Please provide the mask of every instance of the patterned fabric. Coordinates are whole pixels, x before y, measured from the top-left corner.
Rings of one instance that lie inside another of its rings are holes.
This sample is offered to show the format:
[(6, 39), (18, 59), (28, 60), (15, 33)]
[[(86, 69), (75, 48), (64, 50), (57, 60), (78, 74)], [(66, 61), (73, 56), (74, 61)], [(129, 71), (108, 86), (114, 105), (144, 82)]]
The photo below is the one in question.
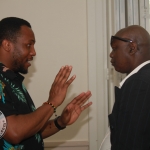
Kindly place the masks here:
[[(6, 117), (12, 115), (27, 114), (32, 112), (36, 109), (32, 100), (25, 87), (22, 82), (23, 82), (24, 77), (21, 75), (17, 73), (15, 73), (7, 68), (1, 63), (0, 64), (0, 110), (5, 116)], [(0, 139), (0, 150), (44, 150), (43, 145), (43, 140), (40, 133), (38, 133), (33, 136), (27, 139), (16, 145), (14, 145), (5, 140), (3, 139), (5, 138)]]

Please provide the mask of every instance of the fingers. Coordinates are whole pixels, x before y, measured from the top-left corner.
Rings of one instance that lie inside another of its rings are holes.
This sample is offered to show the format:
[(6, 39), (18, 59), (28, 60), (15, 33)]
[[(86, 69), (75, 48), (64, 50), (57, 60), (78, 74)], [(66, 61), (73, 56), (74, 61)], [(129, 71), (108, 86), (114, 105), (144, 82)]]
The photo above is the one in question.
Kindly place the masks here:
[(78, 105), (82, 106), (91, 96), (91, 92), (89, 91), (87, 92), (86, 92), (82, 98), (80, 99), (82, 100), (78, 100), (77, 103)]
[(76, 76), (75, 75), (73, 76), (68, 80), (68, 79), (70, 75), (72, 70), (72, 66), (69, 66), (68, 65), (61, 67), (61, 68), (56, 76), (54, 81), (53, 84), (54, 86), (57, 82), (58, 83), (62, 85), (65, 85), (66, 87), (66, 88), (72, 83)]
[(54, 82), (57, 82), (59, 78), (59, 77), (62, 73), (63, 72), (64, 66), (62, 66), (56, 76), (54, 80)]
[(68, 87), (74, 80), (76, 76), (75, 75), (73, 76), (69, 79), (68, 79), (70, 75), (72, 70), (72, 66), (69, 66), (65, 65), (67, 66), (61, 67), (61, 68), (56, 76), (52, 85), (49, 93), (49, 97), (48, 101), (51, 102), (52, 102), (56, 105), (54, 106), (59, 106), (64, 100), (66, 96), (66, 94)]
[(90, 91), (87, 91), (85, 94), (84, 92), (80, 94), (76, 97), (75, 97), (71, 103), (74, 104), (82, 106), (92, 95)]
[(92, 102), (88, 102), (86, 105), (85, 103), (91, 96), (92, 95), (90, 91), (85, 92), (87, 93), (82, 93), (75, 98), (72, 102), (72, 103), (75, 107), (74, 112), (75, 113), (79, 116), (81, 112), (87, 108), (92, 105)]
[(68, 79), (68, 78), (70, 75), (72, 70), (72, 66), (69, 66), (65, 65), (67, 66), (63, 67), (60, 74), (57, 78), (57, 82), (61, 82), (61, 80), (64, 84)]
[(82, 112), (84, 110), (93, 104), (91, 103), (93, 102), (90, 102), (86, 104), (82, 106), (81, 107)]
[(65, 85), (67, 89), (69, 85), (73, 82), (76, 77), (74, 74), (66, 83)]

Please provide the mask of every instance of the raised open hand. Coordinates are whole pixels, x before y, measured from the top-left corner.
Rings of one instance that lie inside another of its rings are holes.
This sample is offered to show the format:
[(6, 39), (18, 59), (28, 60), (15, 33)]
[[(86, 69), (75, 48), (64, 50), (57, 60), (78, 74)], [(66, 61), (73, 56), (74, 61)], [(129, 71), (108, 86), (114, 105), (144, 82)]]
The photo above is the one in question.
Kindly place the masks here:
[(70, 84), (72, 83), (76, 76), (75, 75), (73, 76), (69, 79), (68, 79), (70, 75), (72, 70), (72, 66), (64, 66), (66, 67), (62, 67), (56, 76), (54, 81), (52, 85), (49, 93), (49, 97), (48, 102), (50, 102), (56, 107), (60, 105), (61, 105), (61, 104), (64, 100), (66, 96), (67, 90)]
[(65, 126), (73, 124), (78, 118), (83, 110), (84, 110), (89, 107), (92, 103), (93, 102), (90, 102), (86, 104), (85, 103), (91, 96), (91, 92), (89, 91), (85, 93), (82, 93), (76, 97), (66, 106), (61, 115), (59, 119), (58, 118), (58, 122), (62, 127)]

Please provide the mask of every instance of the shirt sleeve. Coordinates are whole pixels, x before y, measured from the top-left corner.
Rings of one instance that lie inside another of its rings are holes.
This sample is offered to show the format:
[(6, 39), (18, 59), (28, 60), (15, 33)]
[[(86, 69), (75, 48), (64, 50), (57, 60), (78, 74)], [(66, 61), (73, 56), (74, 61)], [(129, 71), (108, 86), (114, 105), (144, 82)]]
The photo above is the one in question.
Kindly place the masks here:
[(15, 98), (11, 93), (12, 90), (9, 85), (5, 83), (0, 80), (0, 110), (5, 116), (6, 117), (12, 115), (17, 114), (17, 110), (15, 108)]

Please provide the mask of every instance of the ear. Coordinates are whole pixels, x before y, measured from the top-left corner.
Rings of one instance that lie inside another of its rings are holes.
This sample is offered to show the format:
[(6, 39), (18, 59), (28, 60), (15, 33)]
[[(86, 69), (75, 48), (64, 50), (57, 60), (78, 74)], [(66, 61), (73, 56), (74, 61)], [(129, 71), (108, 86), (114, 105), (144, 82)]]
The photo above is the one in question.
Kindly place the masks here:
[(138, 50), (137, 48), (137, 44), (135, 42), (131, 42), (133, 43), (130, 43), (130, 48), (129, 46), (130, 50), (129, 51), (130, 55), (134, 55)]
[(11, 42), (5, 39), (5, 40), (2, 41), (2, 46), (5, 51), (9, 52), (11, 50), (12, 44)]

